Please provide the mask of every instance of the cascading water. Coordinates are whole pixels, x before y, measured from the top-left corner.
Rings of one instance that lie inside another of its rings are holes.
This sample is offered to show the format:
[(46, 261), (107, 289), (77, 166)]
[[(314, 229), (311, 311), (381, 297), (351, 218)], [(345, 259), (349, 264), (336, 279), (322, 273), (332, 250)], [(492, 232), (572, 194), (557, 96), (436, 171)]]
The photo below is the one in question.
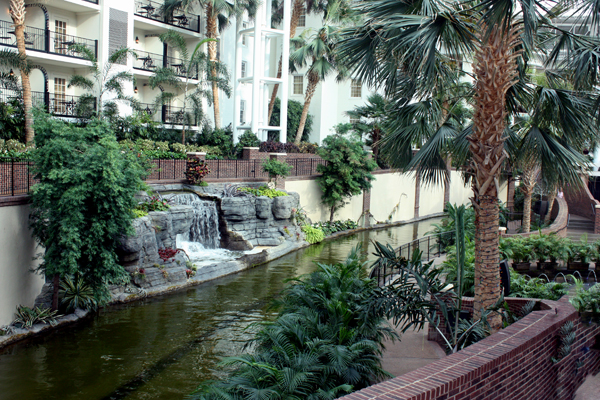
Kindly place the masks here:
[(194, 193), (173, 193), (163, 196), (170, 204), (179, 205), (188, 205), (193, 207), (194, 213), (192, 224), (189, 232), (183, 235), (178, 234), (176, 238), (176, 244), (177, 248), (185, 250), (191, 261), (199, 267), (220, 262), (229, 261), (234, 259), (241, 254), (236, 253), (225, 249), (219, 248), (220, 244), (219, 218), (215, 202), (207, 200), (203, 200)]

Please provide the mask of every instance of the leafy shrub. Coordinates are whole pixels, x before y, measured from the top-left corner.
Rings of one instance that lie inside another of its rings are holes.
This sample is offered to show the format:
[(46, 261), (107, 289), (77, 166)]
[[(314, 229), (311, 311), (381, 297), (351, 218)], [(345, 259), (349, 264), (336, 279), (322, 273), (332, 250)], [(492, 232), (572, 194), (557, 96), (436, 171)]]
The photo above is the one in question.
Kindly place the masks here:
[(242, 156), (244, 147), (259, 147), (261, 142), (256, 135), (256, 134), (249, 131), (245, 131), (242, 135), (239, 136), (238, 142), (235, 147), (235, 155), (239, 160)]
[(185, 172), (187, 183), (196, 185), (200, 183), (204, 177), (210, 173), (210, 170), (204, 160), (196, 159), (188, 159), (186, 165), (186, 172)]
[(287, 399), (332, 399), (352, 391), (364, 388), (389, 376), (381, 367), (381, 357), (385, 338), (397, 338), (397, 334), (391, 329), (382, 315), (371, 313), (368, 305), (377, 287), (372, 280), (365, 279), (358, 249), (354, 249), (344, 263), (333, 265), (318, 264), (317, 271), (298, 279), (284, 289), (280, 298), (274, 303), (279, 312), (275, 321), (262, 324), (260, 331), (256, 334), (252, 353), (225, 360), (224, 364), (236, 367), (225, 380), (203, 387), (190, 398), (207, 400), (259, 398), (258, 394), (269, 394), (268, 398)]
[[(447, 202), (445, 210), (445, 215), (440, 224), (431, 224), (435, 228), (425, 234), (428, 235), (439, 235), (438, 242), (442, 249), (454, 244), (454, 234), (447, 234), (447, 232), (455, 232), (456, 228), (455, 222), (456, 218), (456, 213), (459, 207), (455, 204), (453, 205)], [(465, 210), (464, 221), (465, 239), (474, 240), (475, 230), (475, 213), (473, 207), (469, 207)]]
[(12, 139), (21, 142), (25, 141), (24, 129), (25, 123), (25, 116), (23, 108), (23, 103), (17, 99), (14, 99), (7, 102), (0, 102), (0, 140), (10, 140)]
[(299, 146), (298, 145), (300, 154), (301, 153), (308, 154), (316, 154), (316, 153), (318, 149), (318, 145), (314, 143), (305, 142), (301, 142)]
[(132, 212), (134, 216), (134, 218), (139, 218), (147, 216), (149, 214), (145, 211), (137, 209), (133, 209)]
[(157, 196), (152, 196), (149, 200), (142, 202), (136, 206), (136, 210), (142, 211), (146, 213), (153, 211), (166, 211), (171, 207), (166, 201), (161, 199)]
[(237, 188), (237, 191), (246, 192), (258, 197), (261, 196), (266, 196), (270, 198), (285, 196), (289, 195), (285, 192), (281, 191), (277, 189), (272, 189), (265, 185), (261, 185), (258, 189), (247, 187), (241, 187)]
[[(287, 138), (285, 139), (289, 142), (293, 142), (299, 125), (304, 105), (303, 103), (293, 100), (288, 100)], [(269, 122), (270, 126), (280, 126), (280, 99), (276, 98), (271, 118)], [(313, 119), (314, 121), (313, 115), (309, 113), (306, 120), (304, 131), (302, 137), (301, 141), (307, 141), (310, 139), (310, 135), (312, 131)], [(270, 131), (268, 134), (269, 140), (279, 140), (279, 131)]]
[(259, 150), (260, 152), (277, 153), (300, 153), (299, 147), (293, 143), (289, 142), (285, 143), (281, 143), (276, 141), (267, 141), (260, 143)]
[(324, 233), (326, 237), (334, 233), (347, 230), (356, 229), (358, 228), (358, 225), (352, 220), (349, 219), (345, 221), (338, 221), (328, 222), (330, 221), (314, 223), (312, 226), (321, 229)]
[(269, 174), (269, 177), (276, 180), (280, 177), (284, 178), (288, 176), (293, 167), (287, 163), (277, 160), (271, 159), (263, 162), (262, 165), (263, 171)]
[(600, 313), (600, 284), (597, 284), (591, 287), (587, 290), (585, 290), (581, 281), (577, 280), (576, 288), (576, 292), (574, 296), (571, 296), (569, 300), (578, 312), (592, 312), (598, 314)]
[(29, 328), (38, 323), (45, 323), (49, 324), (53, 326), (56, 325), (56, 318), (60, 316), (57, 311), (53, 311), (48, 308), (42, 308), (38, 307), (32, 308), (34, 309), (24, 306), (18, 306), (13, 323), (15, 325), (21, 326), (23, 328)]
[(95, 310), (97, 306), (97, 303), (95, 298), (93, 289), (83, 281), (80, 276), (75, 276), (73, 279), (67, 275), (60, 284), (59, 297), (61, 297), (61, 304), (65, 307), (67, 312), (72, 311), (78, 308), (85, 310)]
[(204, 129), (201, 133), (196, 136), (196, 144), (200, 146), (210, 146), (219, 148), (221, 152), (220, 156), (230, 157), (234, 154), (233, 133), (231, 126), (221, 129)]
[(33, 149), (32, 144), (26, 145), (15, 139), (10, 139), (5, 141), (4, 139), (0, 139), (0, 157), (7, 157), (23, 159), (29, 158)]
[(324, 232), (319, 228), (316, 228), (312, 226), (308, 225), (303, 225), (300, 229), (304, 232), (306, 241), (311, 244), (318, 243), (324, 240), (325, 236)]

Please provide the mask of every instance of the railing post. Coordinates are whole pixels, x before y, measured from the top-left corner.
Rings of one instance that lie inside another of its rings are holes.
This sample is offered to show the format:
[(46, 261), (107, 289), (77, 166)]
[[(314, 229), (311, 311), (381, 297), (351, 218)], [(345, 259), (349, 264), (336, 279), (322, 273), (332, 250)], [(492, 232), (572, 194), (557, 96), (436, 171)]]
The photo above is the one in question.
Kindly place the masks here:
[(98, 40), (96, 40), (98, 39), (94, 40), (95, 44), (95, 57), (97, 61), (98, 58)]
[(27, 170), (26, 168), (27, 174), (27, 191), (29, 194), (30, 186), (31, 186), (30, 181), (30, 168), (31, 164), (28, 160), (27, 165)]
[(176, 167), (175, 169), (176, 162), (175, 158), (172, 159), (173, 169), (173, 179), (176, 179)]
[(164, 123), (166, 123), (166, 106), (164, 103), (161, 107), (161, 121)]
[(168, 51), (168, 47), (167, 43), (163, 43), (163, 67), (166, 68), (168, 67), (167, 57)]
[(11, 195), (14, 196), (15, 183), (14, 172), (14, 158), (11, 158)]
[(50, 31), (48, 27), (46, 27), (45, 32), (45, 38), (44, 49), (46, 53), (49, 53), (50, 51)]
[(50, 113), (50, 93), (46, 90), (44, 93), (44, 101), (46, 112)]

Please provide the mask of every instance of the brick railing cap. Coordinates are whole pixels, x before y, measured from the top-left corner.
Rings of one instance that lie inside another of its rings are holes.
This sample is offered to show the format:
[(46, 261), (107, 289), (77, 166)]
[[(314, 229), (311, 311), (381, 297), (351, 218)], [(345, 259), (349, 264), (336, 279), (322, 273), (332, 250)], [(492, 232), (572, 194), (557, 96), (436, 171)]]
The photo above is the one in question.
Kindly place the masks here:
[(243, 149), (251, 149), (251, 150), (255, 149), (259, 149), (259, 147), (243, 147)]
[(287, 156), (287, 153), (269, 153), (269, 155), (283, 156)]
[(188, 152), (185, 154), (194, 156), (199, 155), (205, 155), (208, 153), (204, 152)]
[(596, 208), (600, 208), (600, 204), (596, 204), (595, 207)]

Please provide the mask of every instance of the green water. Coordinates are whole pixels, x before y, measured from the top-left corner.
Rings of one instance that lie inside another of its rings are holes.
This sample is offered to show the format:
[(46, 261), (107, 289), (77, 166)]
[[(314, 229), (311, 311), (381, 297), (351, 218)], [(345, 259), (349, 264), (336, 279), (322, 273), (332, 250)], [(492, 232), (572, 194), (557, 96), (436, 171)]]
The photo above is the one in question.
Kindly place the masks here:
[(353, 246), (360, 244), (371, 253), (373, 249), (371, 240), (387, 243), (398, 246), (424, 234), (435, 220), (429, 220), (416, 224), (362, 233), (331, 241), (295, 252), (259, 267), (171, 294), (104, 310), (95, 317), (0, 351), (0, 400), (75, 399), (81, 400), (120, 399), (182, 399), (204, 381), (217, 379), (224, 374), (218, 364), (221, 357), (239, 354), (252, 335), (253, 329), (245, 329), (252, 323), (270, 318), (267, 307), (271, 298), (281, 290), (286, 279), (314, 271), (314, 262), (331, 263), (343, 260)]

